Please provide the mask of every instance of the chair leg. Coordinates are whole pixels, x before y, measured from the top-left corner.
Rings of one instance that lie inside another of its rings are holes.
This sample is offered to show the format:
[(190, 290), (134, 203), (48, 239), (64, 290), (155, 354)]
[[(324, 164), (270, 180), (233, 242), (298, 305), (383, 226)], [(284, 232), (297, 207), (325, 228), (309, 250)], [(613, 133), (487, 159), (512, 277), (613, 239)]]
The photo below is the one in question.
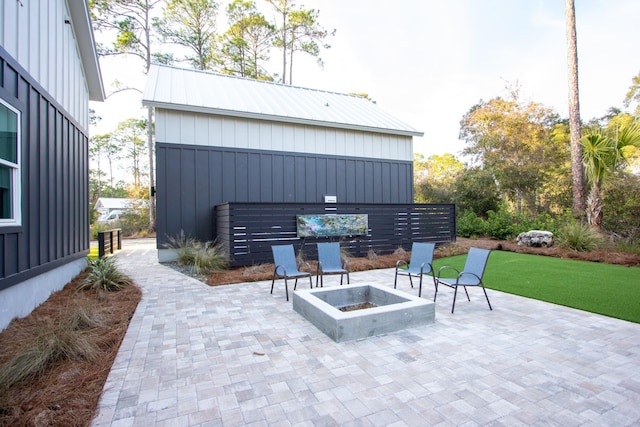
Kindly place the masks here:
[(483, 284), (481, 285), (483, 290), (483, 291), (485, 295), (485, 297), (489, 306), (490, 310), (492, 310), (492, 307), (489, 301), (488, 296), (486, 292), (486, 290)]
[(340, 286), (344, 285), (343, 284), (343, 281), (344, 273), (341, 273), (341, 277), (340, 275), (341, 279), (340, 282)]
[(319, 279), (320, 275), (321, 274), (317, 273), (316, 278), (316, 288), (318, 287)]
[(272, 279), (271, 292), (269, 293), (273, 294), (274, 285), (275, 281), (275, 277)]
[(412, 288), (414, 287), (412, 282), (412, 278), (411, 274), (408, 275), (409, 277), (411, 288)]
[(397, 270), (396, 268), (394, 283), (394, 289), (396, 289), (397, 283), (397, 277), (398, 275)]
[(350, 284), (349, 272), (346, 273), (347, 277), (347, 284)]
[(469, 295), (467, 291), (466, 286), (463, 286), (464, 290), (469, 302), (470, 302), (470, 300)]
[(296, 278), (294, 282), (294, 291), (296, 290), (297, 286), (297, 284), (298, 278)]
[(419, 284), (419, 290), (418, 297), (421, 297), (422, 285), (423, 277), (424, 276), (420, 275)]
[(437, 296), (438, 288), (438, 282), (436, 278), (434, 276), (434, 285), (435, 287), (434, 298), (433, 300), (435, 304)]
[(286, 301), (289, 301), (288, 290), (288, 286), (287, 279), (285, 276), (285, 287), (286, 297)]
[(312, 278), (311, 274), (310, 276), (309, 274), (310, 285), (310, 289), (313, 289)]
[(453, 314), (454, 313), (455, 305), (457, 294), (458, 287), (456, 284), (454, 291), (454, 296), (452, 305), (452, 309), (451, 313)]

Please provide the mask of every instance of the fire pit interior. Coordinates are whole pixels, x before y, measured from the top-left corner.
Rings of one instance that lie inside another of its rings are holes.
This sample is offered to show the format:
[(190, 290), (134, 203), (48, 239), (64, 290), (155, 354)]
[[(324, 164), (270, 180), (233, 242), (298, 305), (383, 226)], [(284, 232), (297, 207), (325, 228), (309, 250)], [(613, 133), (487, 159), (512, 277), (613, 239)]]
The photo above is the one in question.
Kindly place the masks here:
[[(300, 314), (335, 341), (339, 342), (373, 336), (435, 322), (435, 312), (433, 302), (396, 290), (382, 286), (374, 285), (349, 285), (338, 287), (295, 291), (293, 295), (293, 309)], [(341, 311), (342, 308), (352, 306), (373, 307), (346, 311)]]

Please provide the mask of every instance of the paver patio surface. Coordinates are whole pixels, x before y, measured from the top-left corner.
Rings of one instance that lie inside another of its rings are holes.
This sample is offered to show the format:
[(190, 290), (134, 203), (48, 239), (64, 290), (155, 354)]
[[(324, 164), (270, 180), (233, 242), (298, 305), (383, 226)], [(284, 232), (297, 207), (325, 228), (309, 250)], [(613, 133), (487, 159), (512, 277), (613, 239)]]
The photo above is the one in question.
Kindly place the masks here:
[[(143, 288), (143, 297), (132, 320), (104, 389), (94, 426), (303, 426), (542, 425), (630, 426), (640, 424), (640, 325), (538, 301), (488, 290), (494, 310), (490, 312), (480, 290), (470, 288), (471, 302), (460, 296), (453, 316), (450, 311), (453, 292), (446, 288), (438, 295), (435, 324), (337, 344), (293, 310), (291, 302), (285, 302), (283, 281), (277, 281), (273, 296), (269, 293), (271, 281), (210, 287), (158, 263), (154, 240), (125, 241), (117, 257), (120, 267)], [(374, 283), (393, 287), (393, 269), (351, 273), (351, 283)], [(417, 295), (403, 276), (397, 288)], [(325, 286), (339, 286), (339, 276), (325, 278)], [(432, 287), (423, 288), (423, 297), (433, 297)]]

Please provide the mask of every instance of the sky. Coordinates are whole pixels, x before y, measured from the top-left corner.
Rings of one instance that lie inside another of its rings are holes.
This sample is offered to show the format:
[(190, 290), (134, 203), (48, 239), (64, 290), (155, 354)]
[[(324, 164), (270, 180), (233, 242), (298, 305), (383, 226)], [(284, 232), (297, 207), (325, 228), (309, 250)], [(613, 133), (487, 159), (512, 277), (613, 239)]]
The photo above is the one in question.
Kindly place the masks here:
[[(568, 117), (568, 95), (565, 23), (565, 2), (560, 0), (377, 0), (298, 0), (299, 5), (320, 10), (320, 23), (328, 30), (336, 29), (336, 35), (327, 39), (332, 48), (321, 51), (324, 68), (318, 67), (313, 57), (294, 56), (293, 85), (344, 93), (367, 93), (381, 108), (426, 135), (414, 138), (414, 151), (426, 156), (449, 153), (459, 156), (466, 143), (458, 139), (460, 119), (479, 101), (508, 95), (507, 87), (518, 85), (523, 100), (537, 102), (552, 108), (563, 118)], [(602, 116), (612, 107), (623, 108), (623, 100), (634, 78), (640, 71), (640, 25), (636, 22), (640, 12), (640, 0), (576, 0), (580, 104), (582, 121)], [(114, 130), (117, 123), (131, 117), (146, 117), (139, 92), (129, 91), (112, 95), (103, 103), (90, 103), (102, 120), (90, 132), (94, 135)], [(105, 91), (110, 94), (114, 80), (143, 89), (142, 62), (133, 58), (113, 57), (100, 59)], [(270, 56), (276, 65), (280, 62), (279, 51), (273, 49)]]

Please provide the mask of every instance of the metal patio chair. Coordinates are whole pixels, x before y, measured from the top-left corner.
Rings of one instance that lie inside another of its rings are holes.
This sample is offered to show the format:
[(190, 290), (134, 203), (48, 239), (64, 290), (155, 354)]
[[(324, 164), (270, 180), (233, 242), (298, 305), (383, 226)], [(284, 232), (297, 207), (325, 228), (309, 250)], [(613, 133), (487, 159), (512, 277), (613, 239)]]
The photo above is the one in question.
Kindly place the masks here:
[(316, 281), (316, 287), (318, 287), (318, 278), (320, 281), (320, 286), (323, 287), (323, 276), (340, 274), (340, 285), (343, 285), (343, 278), (346, 273), (348, 285), (350, 283), (349, 272), (348, 270), (349, 266), (348, 261), (342, 259), (340, 251), (340, 246), (338, 242), (329, 242), (327, 243), (317, 243), (318, 261), (318, 265)]
[[(435, 288), (434, 303), (436, 300), (439, 284), (454, 288), (454, 294), (452, 308), (451, 312), (454, 312), (458, 288), (463, 287), (468, 300), (470, 301), (469, 295), (467, 291), (467, 287), (481, 287), (483, 291), (490, 309), (492, 308), (482, 280), (489, 256), (491, 251), (486, 249), (470, 248), (462, 273), (453, 267), (448, 266), (444, 266), (439, 269), (438, 274), (435, 280)], [(444, 278), (440, 277), (443, 271), (448, 270), (454, 270), (457, 275), (455, 278)]]
[(435, 283), (435, 274), (432, 266), (435, 247), (435, 243), (413, 242), (410, 261), (408, 265), (404, 260), (397, 261), (395, 269), (394, 289), (396, 288), (398, 275), (404, 275), (408, 276), (412, 288), (413, 288), (412, 277), (419, 277), (419, 291), (418, 295), (420, 298), (422, 289), (423, 275), (428, 275), (434, 277), (434, 286), (438, 287)]
[[(305, 262), (300, 265), (297, 264), (296, 257), (294, 252), (293, 245), (279, 245), (271, 247), (275, 264), (271, 288), (271, 295), (273, 292), (274, 284), (276, 279), (283, 278), (285, 283), (286, 300), (289, 300), (287, 279), (295, 279), (294, 286), (294, 290), (296, 289), (298, 279), (304, 277), (308, 277), (310, 282), (310, 288), (312, 288), (312, 279), (311, 268), (309, 264)], [(306, 267), (308, 271), (301, 271), (302, 266)]]

